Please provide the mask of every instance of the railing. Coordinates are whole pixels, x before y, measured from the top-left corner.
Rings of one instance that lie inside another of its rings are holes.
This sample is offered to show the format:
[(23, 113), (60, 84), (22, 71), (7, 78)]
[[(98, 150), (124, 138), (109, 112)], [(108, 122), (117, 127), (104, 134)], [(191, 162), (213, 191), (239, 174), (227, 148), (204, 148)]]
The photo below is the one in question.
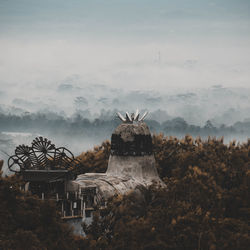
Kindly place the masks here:
[(90, 196), (83, 192), (65, 192), (67, 193), (59, 194), (60, 193), (51, 194), (41, 193), (40, 198), (43, 200), (52, 200), (56, 202), (58, 210), (61, 212), (61, 218), (64, 219), (83, 218), (91, 217), (92, 212), (96, 209), (97, 205), (99, 210), (100, 209), (104, 209), (106, 206), (106, 204), (97, 204), (96, 200), (96, 196), (92, 193), (92, 195)]
[[(57, 203), (57, 209), (60, 211), (62, 219), (83, 218), (91, 217), (91, 213), (98, 207), (98, 209), (104, 209), (106, 206), (105, 202), (98, 200), (96, 193), (96, 187), (88, 187), (86, 188), (80, 188), (78, 192), (77, 191), (73, 192), (64, 192), (63, 189), (59, 192), (48, 190), (47, 188), (43, 189), (38, 193), (36, 192), (32, 193), (38, 196), (42, 200), (51, 200)], [(25, 187), (26, 186), (20, 186), (20, 189), (24, 191), (29, 191), (29, 186)]]

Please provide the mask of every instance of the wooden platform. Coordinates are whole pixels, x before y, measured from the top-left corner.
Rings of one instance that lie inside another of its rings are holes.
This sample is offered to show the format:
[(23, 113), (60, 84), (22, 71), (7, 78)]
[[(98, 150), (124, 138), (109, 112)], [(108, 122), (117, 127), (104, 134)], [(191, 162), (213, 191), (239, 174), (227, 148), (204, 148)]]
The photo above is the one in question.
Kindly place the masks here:
[(21, 171), (21, 172), (24, 181), (31, 182), (37, 181), (38, 182), (48, 182), (63, 181), (71, 178), (71, 173), (67, 170), (62, 170), (64, 169), (58, 170), (37, 170), (31, 169), (33, 170), (25, 169), (27, 170)]

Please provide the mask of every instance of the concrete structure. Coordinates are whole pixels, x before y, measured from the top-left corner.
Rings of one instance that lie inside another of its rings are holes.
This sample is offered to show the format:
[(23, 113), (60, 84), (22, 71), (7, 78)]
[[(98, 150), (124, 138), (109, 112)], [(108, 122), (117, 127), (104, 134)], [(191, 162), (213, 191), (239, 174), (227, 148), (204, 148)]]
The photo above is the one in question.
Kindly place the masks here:
[(122, 124), (119, 125), (113, 133), (111, 139), (111, 153), (106, 173), (87, 173), (78, 175), (76, 179), (68, 182), (67, 187), (68, 192), (73, 192), (82, 193), (86, 190), (92, 190), (93, 197), (91, 200), (98, 206), (102, 206), (108, 198), (117, 194), (125, 194), (131, 191), (142, 187), (146, 188), (153, 184), (161, 187), (165, 187), (165, 185), (159, 177), (155, 165), (155, 160), (152, 149), (152, 138), (148, 127), (144, 121), (129, 121), (125, 120)]
[[(118, 194), (125, 194), (131, 191), (138, 190), (139, 193), (142, 187), (147, 188), (153, 184), (159, 187), (165, 187), (165, 185), (159, 177), (155, 165), (155, 159), (153, 153), (152, 138), (149, 129), (144, 120), (146, 113), (140, 118), (138, 110), (135, 114), (126, 113), (125, 119), (119, 112), (118, 115), (122, 122), (114, 131), (111, 138), (111, 151), (106, 173), (87, 173), (76, 176), (75, 170), (79, 167), (80, 162), (74, 158), (73, 154), (67, 149), (63, 147), (58, 148), (47, 139), (41, 137), (34, 139), (31, 146), (20, 145), (16, 148), (15, 155), (11, 156), (8, 161), (8, 166), (10, 170), (21, 175), (25, 183), (23, 189), (39, 196), (43, 199), (49, 199), (54, 200), (61, 209), (62, 218), (74, 221), (76, 228), (81, 228), (79, 223), (83, 220), (90, 223), (93, 209), (105, 207), (107, 200), (111, 197)], [(2, 162), (0, 160), (0, 168)]]

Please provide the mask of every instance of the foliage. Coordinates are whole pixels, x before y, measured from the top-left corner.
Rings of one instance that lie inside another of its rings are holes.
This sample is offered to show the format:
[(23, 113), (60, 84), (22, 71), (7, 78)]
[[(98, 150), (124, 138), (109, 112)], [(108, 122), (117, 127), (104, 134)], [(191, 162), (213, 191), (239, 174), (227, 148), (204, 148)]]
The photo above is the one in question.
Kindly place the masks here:
[[(232, 142), (228, 145), (223, 144), (223, 139), (209, 138), (205, 141), (187, 136), (181, 140), (173, 137), (165, 137), (160, 134), (153, 136), (154, 151), (157, 169), (161, 177), (167, 185), (167, 189), (157, 189), (152, 186), (149, 190), (141, 189), (142, 196), (137, 192), (133, 192), (125, 196), (117, 196), (111, 199), (106, 209), (95, 212), (93, 223), (89, 226), (84, 225), (84, 229), (87, 235), (84, 239), (73, 235), (71, 229), (60, 220), (53, 203), (39, 200), (35, 197), (21, 192), (18, 188), (20, 181), (17, 177), (5, 178), (0, 178), (0, 197), (1, 201), (0, 212), (0, 249), (7, 249), (144, 249), (195, 249), (199, 250), (232, 249), (247, 249), (250, 242), (249, 232), (250, 202), (249, 198), (250, 182), (250, 140), (242, 145)], [(78, 158), (84, 167), (81, 172), (106, 172), (110, 150), (110, 142), (106, 141), (102, 145), (82, 154)]]
[(142, 190), (143, 196), (139, 197), (137, 193), (132, 193), (124, 197), (118, 196), (112, 199), (105, 211), (97, 211), (92, 225), (85, 228), (88, 238), (89, 249), (210, 249), (247, 249), (250, 242), (249, 229), (250, 202), (249, 198), (250, 174), (250, 139), (247, 143), (239, 145), (233, 142), (228, 145), (223, 144), (223, 139), (208, 138), (205, 142), (188, 136), (181, 140), (172, 137), (168, 138), (161, 135), (154, 135), (153, 140), (157, 167), (161, 177), (167, 185), (167, 190), (158, 190), (153, 187), (149, 190)]
[[(38, 133), (61, 136), (63, 135), (70, 138), (73, 137), (81, 136), (81, 138), (108, 138), (109, 136), (119, 123), (119, 119), (114, 119), (113, 114), (117, 111), (107, 111), (103, 110), (101, 114), (93, 119), (87, 119), (92, 116), (88, 110), (80, 111), (79, 109), (75, 114), (70, 117), (66, 117), (55, 112), (33, 113), (24, 113), (21, 115), (2, 113), (0, 109), (0, 131), (11, 131), (15, 132), (17, 130), (20, 132)], [(182, 136), (188, 133), (194, 136), (199, 135), (205, 136), (210, 135), (218, 135), (230, 136), (233, 134), (238, 136), (241, 138), (246, 138), (250, 132), (250, 123), (249, 118), (242, 122), (236, 122), (231, 126), (226, 124), (216, 125), (216, 126), (209, 120), (202, 126), (190, 124), (181, 117), (177, 117), (160, 122), (158, 121), (164, 119), (164, 116), (160, 115), (154, 116), (152, 112), (151, 114), (152, 119), (147, 120), (147, 123), (151, 131), (159, 133), (159, 132), (163, 132), (166, 134)], [(84, 98), (80, 96), (80, 99), (76, 99), (76, 102), (84, 103)]]
[(106, 172), (107, 167), (108, 165), (108, 161), (110, 153), (111, 147), (110, 140), (109, 142), (108, 140), (103, 142), (101, 146), (95, 146), (93, 150), (90, 150), (86, 152), (84, 152), (77, 157), (77, 160), (81, 161), (82, 169), (78, 171), (84, 173), (87, 171), (88, 172), (102, 173)]
[(36, 197), (22, 192), (19, 188), (22, 181), (16, 176), (5, 178), (0, 177), (0, 198), (1, 202), (0, 209), (0, 217), (1, 221), (0, 226), (0, 249), (18, 249), (22, 250), (37, 249), (77, 249), (80, 242), (83, 249), (84, 243), (80, 237), (74, 236), (70, 227), (61, 220), (54, 203), (50, 201), (42, 201)]

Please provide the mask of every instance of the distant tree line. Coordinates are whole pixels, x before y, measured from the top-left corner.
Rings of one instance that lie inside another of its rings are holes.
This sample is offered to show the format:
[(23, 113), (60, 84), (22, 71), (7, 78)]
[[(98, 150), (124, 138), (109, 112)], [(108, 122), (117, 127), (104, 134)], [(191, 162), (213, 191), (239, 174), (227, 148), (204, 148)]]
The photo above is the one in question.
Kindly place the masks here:
[[(46, 131), (54, 134), (77, 135), (93, 137), (104, 136), (110, 137), (110, 135), (120, 122), (118, 118), (110, 119), (105, 119), (101, 116), (93, 120), (82, 117), (79, 113), (69, 118), (53, 113), (44, 114), (40, 113), (18, 115), (6, 114), (0, 113), (0, 131), (5, 131), (14, 132), (18, 130), (18, 132), (44, 133)], [(209, 120), (202, 126), (188, 124), (182, 117), (178, 117), (161, 123), (155, 120), (147, 120), (147, 123), (150, 129), (153, 133), (158, 133), (162, 132), (167, 135), (173, 134), (179, 136), (183, 136), (187, 134), (194, 136), (200, 135), (203, 136), (213, 135), (218, 136), (226, 136), (232, 134), (245, 135), (250, 136), (250, 121), (238, 122), (231, 126), (223, 124), (218, 127), (214, 126), (212, 122)]]

